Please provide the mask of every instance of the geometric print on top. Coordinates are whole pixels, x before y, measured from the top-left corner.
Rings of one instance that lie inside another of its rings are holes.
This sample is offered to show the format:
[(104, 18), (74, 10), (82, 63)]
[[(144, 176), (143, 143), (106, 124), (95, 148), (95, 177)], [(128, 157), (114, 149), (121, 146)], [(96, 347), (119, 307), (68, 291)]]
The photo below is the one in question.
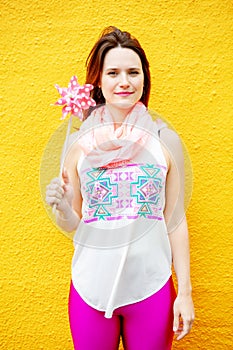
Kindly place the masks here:
[(110, 221), (125, 219), (132, 220), (142, 217), (149, 219), (163, 220), (162, 206), (160, 196), (165, 180), (164, 171), (165, 167), (159, 165), (149, 164), (128, 164), (123, 167), (117, 168), (93, 168), (85, 169), (81, 174), (82, 191), (83, 199), (83, 219), (85, 223), (88, 223), (101, 220)]
[(148, 215), (152, 215), (151, 205), (156, 205), (159, 201), (160, 197), (159, 195), (162, 188), (162, 179), (158, 176), (161, 170), (153, 165), (147, 165), (145, 166), (141, 166), (141, 169), (144, 171), (144, 175), (138, 176), (137, 182), (131, 183), (131, 196), (136, 197), (137, 203), (141, 204), (138, 214), (141, 216), (147, 217)]

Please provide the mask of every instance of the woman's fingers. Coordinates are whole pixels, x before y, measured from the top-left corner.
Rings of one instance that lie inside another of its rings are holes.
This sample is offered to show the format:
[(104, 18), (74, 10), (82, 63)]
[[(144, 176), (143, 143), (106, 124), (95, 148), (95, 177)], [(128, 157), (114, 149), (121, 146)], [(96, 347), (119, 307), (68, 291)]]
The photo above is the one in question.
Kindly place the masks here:
[(52, 184), (48, 186), (47, 187), (46, 192), (51, 195), (59, 196), (63, 196), (64, 194), (64, 190), (62, 186), (56, 184)]
[(57, 179), (53, 179), (50, 184), (46, 187), (46, 202), (51, 206), (55, 205), (54, 204), (58, 205), (63, 198), (64, 196), (64, 190), (61, 182), (60, 179), (56, 178)]
[(181, 340), (184, 337), (189, 333), (190, 333), (192, 326), (193, 321), (189, 320), (185, 320), (182, 322), (181, 320), (180, 325), (176, 333), (177, 335), (177, 340)]
[(46, 199), (47, 204), (51, 206), (60, 204), (61, 199), (54, 197), (47, 196)]
[(174, 310), (174, 314), (173, 327), (173, 331), (176, 332), (178, 331), (180, 323), (180, 316), (179, 312), (175, 311)]

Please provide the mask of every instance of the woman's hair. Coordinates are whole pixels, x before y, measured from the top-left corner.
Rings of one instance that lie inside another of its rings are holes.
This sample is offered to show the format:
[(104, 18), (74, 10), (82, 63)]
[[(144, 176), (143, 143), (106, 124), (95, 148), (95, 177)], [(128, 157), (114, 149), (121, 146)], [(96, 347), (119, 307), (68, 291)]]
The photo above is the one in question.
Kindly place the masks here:
[(140, 100), (145, 106), (148, 106), (151, 85), (150, 76), (149, 63), (146, 57), (145, 53), (137, 39), (135, 38), (129, 33), (125, 31), (124, 32), (117, 28), (112, 26), (105, 29), (102, 33), (99, 39), (95, 44), (88, 56), (86, 63), (87, 70), (86, 77), (86, 82), (95, 86), (91, 93), (92, 98), (95, 100), (97, 105), (105, 103), (105, 99), (99, 86), (100, 82), (100, 79), (103, 67), (104, 59), (108, 51), (114, 48), (118, 47), (127, 48), (132, 50), (137, 53), (140, 58), (144, 75), (144, 84), (143, 93)]

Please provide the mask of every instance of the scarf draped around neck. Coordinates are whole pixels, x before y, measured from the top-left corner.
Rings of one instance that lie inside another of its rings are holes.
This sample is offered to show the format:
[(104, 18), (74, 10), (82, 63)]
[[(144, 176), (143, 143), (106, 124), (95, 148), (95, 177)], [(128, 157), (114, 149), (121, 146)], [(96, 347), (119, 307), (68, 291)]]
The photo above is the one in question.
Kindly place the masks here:
[(94, 110), (84, 122), (80, 128), (77, 141), (83, 151), (89, 162), (93, 168), (111, 168), (120, 166), (129, 162), (141, 151), (149, 136), (153, 135), (157, 135), (158, 129), (156, 124), (152, 119), (146, 107), (140, 102), (137, 102), (122, 123), (121, 126), (116, 129), (114, 127), (114, 121), (106, 105), (102, 105)]

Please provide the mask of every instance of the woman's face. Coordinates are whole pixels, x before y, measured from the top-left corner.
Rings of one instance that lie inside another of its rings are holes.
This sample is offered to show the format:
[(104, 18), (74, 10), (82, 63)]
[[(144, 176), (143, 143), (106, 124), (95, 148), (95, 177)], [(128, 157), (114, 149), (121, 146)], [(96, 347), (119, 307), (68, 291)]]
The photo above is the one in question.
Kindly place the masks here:
[(131, 109), (133, 105), (139, 101), (143, 92), (144, 76), (140, 58), (137, 53), (130, 49), (118, 47), (108, 51), (104, 59), (103, 68), (101, 75), (101, 88), (107, 104), (111, 104), (120, 109), (125, 109), (123, 110)]

